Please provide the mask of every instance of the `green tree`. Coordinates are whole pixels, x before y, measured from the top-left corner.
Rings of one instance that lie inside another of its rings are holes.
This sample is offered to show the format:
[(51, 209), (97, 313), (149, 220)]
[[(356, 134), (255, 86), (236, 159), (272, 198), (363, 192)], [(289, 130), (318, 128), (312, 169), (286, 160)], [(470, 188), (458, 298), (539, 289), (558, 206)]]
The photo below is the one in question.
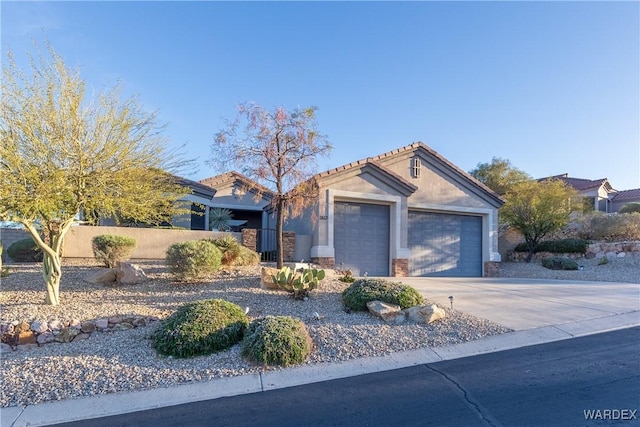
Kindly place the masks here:
[(536, 181), (532, 180), (514, 184), (505, 196), (506, 203), (500, 210), (501, 221), (508, 225), (517, 229), (522, 233), (528, 248), (528, 256), (526, 261), (530, 262), (536, 248), (545, 236), (562, 228), (570, 221), (571, 205), (570, 199), (575, 196), (575, 190), (561, 181), (555, 180)]
[[(261, 106), (251, 103), (246, 103), (239, 106), (236, 120), (227, 124), (226, 128), (216, 134), (210, 163), (222, 170), (226, 170), (231, 165), (242, 173), (274, 191), (272, 206), (276, 213), (277, 265), (280, 269), (283, 264), (283, 228), (284, 220), (289, 213), (296, 215), (305, 207), (317, 199), (316, 188), (309, 179), (315, 174), (318, 156), (329, 154), (332, 148), (325, 137), (317, 132), (315, 120), (316, 107), (310, 107), (302, 109), (298, 108), (288, 112), (283, 106), (270, 111)], [(258, 186), (249, 189), (260, 195), (261, 190)]]
[(179, 166), (185, 166), (190, 162), (177, 160), (180, 153), (168, 151), (156, 121), (157, 114), (145, 114), (134, 97), (122, 101), (117, 87), (106, 91), (93, 100), (85, 97), (85, 83), (77, 72), (66, 67), (62, 58), (49, 46), (46, 56), (38, 50), (37, 55), (30, 57), (30, 67), (26, 72), (18, 67), (10, 51), (3, 65), (2, 95), (0, 118), (0, 183), (0, 219), (21, 222), (44, 253), (43, 275), (46, 291), (45, 303), (55, 305), (60, 303), (59, 288), (62, 275), (61, 251), (65, 235), (81, 212), (94, 212), (105, 217), (124, 216), (152, 224), (163, 222), (172, 215), (181, 213), (174, 202), (186, 192), (167, 171), (176, 172)]
[(504, 159), (497, 157), (493, 157), (491, 163), (478, 163), (475, 169), (469, 172), (472, 176), (500, 195), (504, 195), (516, 184), (533, 179), (527, 173), (513, 166), (509, 160)]

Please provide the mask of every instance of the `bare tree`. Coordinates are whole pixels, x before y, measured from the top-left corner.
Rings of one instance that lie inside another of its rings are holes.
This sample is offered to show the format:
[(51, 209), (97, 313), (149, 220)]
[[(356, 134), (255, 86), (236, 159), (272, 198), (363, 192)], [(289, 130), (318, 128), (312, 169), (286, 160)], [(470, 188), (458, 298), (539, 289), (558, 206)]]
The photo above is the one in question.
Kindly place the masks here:
[[(239, 104), (237, 117), (223, 130), (217, 133), (212, 148), (212, 158), (209, 163), (223, 171), (232, 166), (258, 183), (274, 191), (272, 206), (276, 212), (277, 264), (279, 268), (283, 266), (283, 223), (288, 214), (295, 216), (301, 213), (304, 208), (317, 199), (317, 189), (310, 178), (315, 174), (317, 167), (317, 156), (327, 156), (332, 148), (325, 137), (316, 131), (315, 114), (317, 109), (313, 107), (293, 109), (290, 113), (283, 106), (270, 111), (254, 103)], [(261, 189), (256, 185), (252, 190), (259, 195)]]
[(20, 222), (43, 252), (43, 275), (46, 291), (45, 303), (56, 305), (60, 304), (59, 287), (62, 276), (62, 261), (61, 252), (65, 235), (81, 212), (108, 217), (123, 216), (147, 223), (160, 223), (183, 211), (174, 202), (185, 194), (185, 190), (169, 172), (177, 172), (180, 165), (186, 166), (189, 161), (179, 162), (179, 153), (167, 151), (160, 127), (156, 123), (156, 114), (144, 114), (135, 97), (121, 102), (118, 87), (102, 93), (97, 99), (85, 99), (85, 84), (78, 73), (66, 67), (62, 58), (49, 48), (47, 58), (40, 53), (31, 59), (29, 75), (18, 68), (10, 51), (3, 65), (2, 95), (0, 118), (0, 183), (0, 219)]

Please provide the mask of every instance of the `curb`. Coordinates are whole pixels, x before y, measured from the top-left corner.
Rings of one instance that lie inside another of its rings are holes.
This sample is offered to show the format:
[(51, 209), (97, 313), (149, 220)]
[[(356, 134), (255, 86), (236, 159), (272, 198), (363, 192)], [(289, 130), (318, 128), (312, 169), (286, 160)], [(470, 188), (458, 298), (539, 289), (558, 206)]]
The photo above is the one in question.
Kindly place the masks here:
[(265, 391), (397, 369), (530, 346), (633, 327), (640, 326), (640, 310), (592, 319), (517, 331), (444, 347), (424, 348), (378, 357), (361, 358), (333, 364), (310, 365), (235, 377), (227, 377), (200, 383), (185, 384), (172, 387), (85, 397), (77, 399), (50, 402), (24, 407), (9, 407), (0, 409), (0, 425), (8, 427), (41, 426), (103, 417), (147, 410), (193, 402)]

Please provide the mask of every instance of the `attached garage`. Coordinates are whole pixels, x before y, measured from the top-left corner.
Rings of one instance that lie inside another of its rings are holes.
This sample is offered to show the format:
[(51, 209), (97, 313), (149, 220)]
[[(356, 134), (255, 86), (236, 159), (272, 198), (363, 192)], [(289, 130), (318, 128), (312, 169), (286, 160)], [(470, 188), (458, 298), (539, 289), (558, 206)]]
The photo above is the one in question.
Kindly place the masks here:
[(345, 202), (334, 202), (334, 232), (335, 264), (336, 268), (350, 269), (355, 276), (362, 276), (366, 273), (370, 276), (388, 276), (390, 260), (390, 209), (388, 205)]
[(408, 211), (408, 245), (410, 250), (409, 271), (409, 276), (430, 276), (443, 277), (447, 276), (466, 277), (481, 277), (483, 273), (482, 242), (482, 218), (477, 216), (418, 211)]

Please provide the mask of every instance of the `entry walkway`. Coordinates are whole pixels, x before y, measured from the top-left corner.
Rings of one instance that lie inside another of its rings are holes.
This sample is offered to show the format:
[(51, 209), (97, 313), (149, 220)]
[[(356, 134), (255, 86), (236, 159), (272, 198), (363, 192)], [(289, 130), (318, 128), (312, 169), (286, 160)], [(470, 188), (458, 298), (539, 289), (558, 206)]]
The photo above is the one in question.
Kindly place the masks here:
[(443, 306), (450, 306), (449, 296), (453, 296), (454, 309), (510, 327), (514, 332), (445, 347), (419, 349), (380, 357), (357, 359), (334, 364), (309, 365), (199, 383), (179, 385), (174, 387), (95, 396), (65, 401), (49, 402), (33, 406), (4, 408), (0, 409), (0, 426), (39, 426), (68, 421), (83, 420), (235, 395), (260, 392), (281, 388), (447, 360), (540, 344), (640, 325), (640, 284), (521, 279), (463, 278), (403, 278), (402, 281), (415, 287), (428, 299)]

